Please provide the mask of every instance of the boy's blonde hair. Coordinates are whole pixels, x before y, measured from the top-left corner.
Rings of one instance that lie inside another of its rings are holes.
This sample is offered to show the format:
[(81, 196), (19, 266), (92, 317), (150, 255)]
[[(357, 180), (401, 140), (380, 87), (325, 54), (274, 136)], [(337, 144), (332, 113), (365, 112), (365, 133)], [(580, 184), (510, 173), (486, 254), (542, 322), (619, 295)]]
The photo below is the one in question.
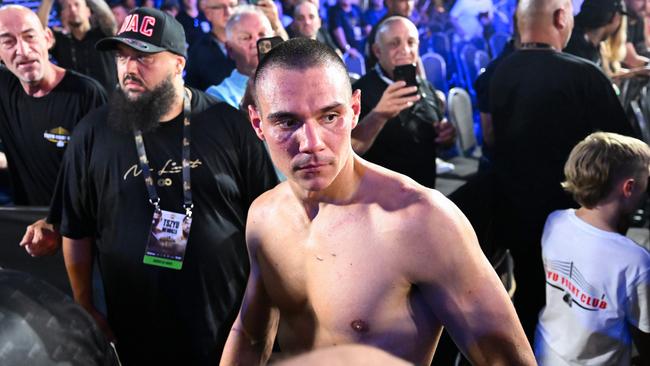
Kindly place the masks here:
[(625, 178), (638, 176), (644, 170), (648, 171), (650, 164), (650, 148), (646, 143), (634, 138), (612, 133), (597, 132), (588, 136), (574, 147), (564, 167), (565, 181), (561, 183), (563, 188), (573, 195), (574, 199), (582, 206), (588, 208), (593, 208), (612, 191), (616, 183)]

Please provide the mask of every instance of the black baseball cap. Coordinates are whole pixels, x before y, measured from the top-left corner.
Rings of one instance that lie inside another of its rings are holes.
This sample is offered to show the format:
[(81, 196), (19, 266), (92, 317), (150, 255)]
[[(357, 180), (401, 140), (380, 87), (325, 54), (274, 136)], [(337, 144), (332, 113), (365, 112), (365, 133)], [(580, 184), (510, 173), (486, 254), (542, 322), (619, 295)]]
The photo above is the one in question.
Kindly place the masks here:
[(164, 51), (168, 51), (181, 56), (187, 58), (187, 54), (185, 44), (185, 33), (183, 27), (175, 18), (168, 14), (157, 9), (145, 7), (133, 9), (126, 18), (116, 36), (105, 38), (96, 43), (96, 49), (102, 51), (116, 50), (118, 43), (124, 44), (141, 52), (148, 53), (156, 53)]

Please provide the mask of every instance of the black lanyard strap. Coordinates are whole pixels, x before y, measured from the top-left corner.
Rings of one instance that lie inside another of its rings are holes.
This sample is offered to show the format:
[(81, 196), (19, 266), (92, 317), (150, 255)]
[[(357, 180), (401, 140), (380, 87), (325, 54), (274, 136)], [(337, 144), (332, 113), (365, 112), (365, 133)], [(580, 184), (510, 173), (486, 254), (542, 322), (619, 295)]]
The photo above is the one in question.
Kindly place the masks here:
[[(190, 166), (190, 115), (191, 111), (190, 98), (187, 89), (185, 89), (184, 98), (183, 113), (184, 117), (183, 126), (182, 153), (182, 169), (183, 189), (184, 207), (187, 216), (191, 217), (193, 207), (191, 191)], [(139, 158), (139, 164), (142, 172), (149, 196), (149, 202), (158, 210), (160, 199), (158, 195), (151, 175), (151, 171), (144, 144), (143, 136), (141, 130), (134, 130), (134, 135), (136, 147)]]
[(550, 44), (538, 42), (528, 42), (526, 43), (522, 43), (520, 46), (521, 49), (548, 49), (552, 50), (554, 49)]

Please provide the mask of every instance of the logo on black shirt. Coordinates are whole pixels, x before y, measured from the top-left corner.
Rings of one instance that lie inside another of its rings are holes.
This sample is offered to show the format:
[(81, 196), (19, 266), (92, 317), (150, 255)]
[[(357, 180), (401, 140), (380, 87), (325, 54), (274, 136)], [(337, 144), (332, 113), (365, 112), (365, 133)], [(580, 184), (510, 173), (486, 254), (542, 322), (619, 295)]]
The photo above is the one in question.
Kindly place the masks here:
[[(167, 187), (172, 185), (172, 180), (169, 178), (163, 178), (162, 176), (166, 175), (175, 174), (182, 174), (182, 164), (178, 163), (171, 159), (168, 159), (160, 170), (157, 171), (159, 178), (157, 181), (158, 186), (163, 187)], [(139, 164), (134, 164), (124, 173), (123, 178), (125, 181), (130, 176), (135, 178), (141, 174), (142, 170), (139, 166)], [(190, 168), (193, 169), (197, 168), (203, 164), (200, 160), (201, 159), (198, 159), (190, 161)]]
[(57, 127), (47, 131), (45, 131), (43, 137), (47, 140), (55, 144), (60, 148), (64, 148), (70, 139), (70, 132), (66, 129), (62, 127)]

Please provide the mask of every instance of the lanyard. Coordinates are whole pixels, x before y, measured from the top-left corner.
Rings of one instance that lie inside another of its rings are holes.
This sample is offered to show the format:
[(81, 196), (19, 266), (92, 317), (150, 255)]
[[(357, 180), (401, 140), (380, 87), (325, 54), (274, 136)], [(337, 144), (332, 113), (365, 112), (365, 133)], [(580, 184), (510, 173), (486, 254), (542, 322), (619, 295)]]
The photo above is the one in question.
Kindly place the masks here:
[(520, 47), (522, 49), (545, 49), (554, 50), (554, 48), (550, 45), (546, 43), (536, 42), (529, 42), (525, 43), (522, 43)]
[[(190, 111), (191, 113), (190, 99), (186, 88), (184, 95), (184, 105), (183, 112), (184, 116), (183, 129), (182, 152), (182, 173), (183, 185), (184, 207), (187, 216), (191, 217), (193, 205), (191, 193), (190, 168)], [(160, 199), (154, 185), (144, 144), (141, 130), (134, 130), (134, 136), (139, 159), (140, 166), (149, 195), (149, 202), (158, 210)]]
[(391, 85), (395, 82), (394, 81), (387, 77), (383, 72), (378, 62), (376, 65), (375, 63), (375, 70), (380, 78), (386, 83), (386, 84)]

